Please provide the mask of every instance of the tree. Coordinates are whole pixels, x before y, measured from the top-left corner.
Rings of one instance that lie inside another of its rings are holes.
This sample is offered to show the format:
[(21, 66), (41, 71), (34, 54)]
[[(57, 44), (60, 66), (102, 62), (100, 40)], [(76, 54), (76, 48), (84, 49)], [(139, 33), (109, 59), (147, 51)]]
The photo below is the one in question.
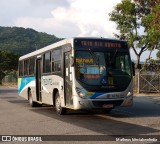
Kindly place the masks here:
[(160, 49), (157, 53), (157, 57), (160, 61)]
[[(159, 2), (155, 7), (153, 10), (154, 10), (153, 13), (153, 21), (152, 19), (150, 20), (151, 26), (151, 28), (152, 26), (154, 30), (157, 31), (159, 36), (158, 37), (159, 42), (160, 40), (160, 0), (159, 1)], [(159, 50), (157, 54), (157, 59), (158, 57), (160, 61), (160, 43), (158, 46), (158, 50)]]
[(2, 79), (10, 72), (14, 70), (17, 70), (18, 68), (18, 57), (20, 56), (10, 53), (12, 52), (6, 51), (0, 51), (0, 84), (2, 84)]
[[(114, 9), (109, 15), (110, 15), (110, 20), (115, 22), (117, 25), (117, 29), (119, 30), (120, 34), (116, 34), (114, 35), (118, 38), (127, 40), (130, 48), (132, 48), (135, 53), (137, 57), (137, 61), (136, 64), (137, 68), (140, 68), (140, 58), (143, 52), (149, 49), (151, 53), (154, 49), (156, 49), (159, 42), (159, 32), (155, 30), (157, 29), (155, 27), (160, 26), (155, 23), (153, 27), (152, 21), (153, 23), (153, 19), (157, 19), (154, 13), (157, 13), (157, 3), (159, 3), (159, 0), (155, 0), (154, 2), (151, 0), (147, 1), (143, 0), (133, 0), (133, 2), (130, 0), (122, 0), (122, 2), (117, 4)], [(137, 49), (137, 48), (139, 48), (139, 53)], [(150, 52), (149, 59), (151, 54)]]
[(146, 30), (148, 34), (148, 35), (150, 38), (150, 44), (152, 41), (152, 44), (158, 46), (156, 47), (159, 51), (157, 54), (157, 58), (160, 58), (160, 44), (159, 46), (160, 42), (159, 44), (160, 38), (160, 0), (150, 0), (146, 1), (142, 0), (134, 0), (137, 4), (141, 6), (141, 9), (142, 13), (145, 9), (144, 8), (144, 4), (146, 8), (148, 5), (148, 13), (145, 17), (144, 16), (142, 20), (143, 20), (145, 27), (146, 25)]

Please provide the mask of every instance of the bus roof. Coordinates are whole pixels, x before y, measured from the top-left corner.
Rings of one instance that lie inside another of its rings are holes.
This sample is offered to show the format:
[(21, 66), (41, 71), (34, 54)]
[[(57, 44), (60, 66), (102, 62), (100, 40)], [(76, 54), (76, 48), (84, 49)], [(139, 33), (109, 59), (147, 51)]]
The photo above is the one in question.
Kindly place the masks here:
[(48, 51), (58, 47), (59, 46), (66, 45), (64, 44), (70, 43), (72, 46), (73, 48), (73, 43), (74, 39), (83, 39), (98, 40), (112, 40), (124, 42), (124, 40), (112, 39), (106, 38), (92, 37), (73, 37), (75, 38), (71, 38), (65, 39), (60, 41), (47, 46), (32, 52), (27, 54), (20, 57), (19, 60), (21, 60), (26, 59), (30, 57), (37, 56), (45, 52), (46, 51)]
[(71, 43), (72, 45), (73, 38), (69, 38), (71, 39), (65, 39), (60, 41), (47, 46), (32, 52), (27, 54), (20, 57), (19, 60), (27, 59), (28, 58), (34, 56), (36, 56), (41, 55), (39, 54), (46, 52), (44, 51), (48, 51), (55, 48), (59, 46), (66, 45), (64, 44)]

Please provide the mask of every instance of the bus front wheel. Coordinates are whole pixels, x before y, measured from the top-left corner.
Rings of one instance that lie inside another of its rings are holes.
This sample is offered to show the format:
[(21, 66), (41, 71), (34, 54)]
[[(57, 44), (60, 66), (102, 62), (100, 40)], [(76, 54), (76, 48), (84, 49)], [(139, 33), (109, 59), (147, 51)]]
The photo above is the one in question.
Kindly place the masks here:
[(57, 91), (55, 98), (55, 107), (57, 114), (62, 115), (66, 114), (67, 110), (67, 109), (62, 107), (61, 105), (61, 101), (59, 93)]

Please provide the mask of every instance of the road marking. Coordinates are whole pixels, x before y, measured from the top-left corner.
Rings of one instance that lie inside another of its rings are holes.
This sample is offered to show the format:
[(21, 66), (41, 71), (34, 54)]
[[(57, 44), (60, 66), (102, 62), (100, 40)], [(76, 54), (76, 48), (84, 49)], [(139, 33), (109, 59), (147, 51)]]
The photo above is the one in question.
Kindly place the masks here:
[(153, 97), (155, 98), (151, 98), (154, 99), (160, 99), (160, 97)]

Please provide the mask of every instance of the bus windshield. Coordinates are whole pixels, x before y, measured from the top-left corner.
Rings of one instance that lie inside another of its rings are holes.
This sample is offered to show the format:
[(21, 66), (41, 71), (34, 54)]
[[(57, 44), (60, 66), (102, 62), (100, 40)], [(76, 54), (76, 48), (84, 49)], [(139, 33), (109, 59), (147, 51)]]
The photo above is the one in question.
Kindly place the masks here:
[(76, 51), (76, 55), (75, 59), (76, 63), (76, 76), (77, 80), (87, 85), (94, 86), (107, 86), (113, 88), (127, 87), (130, 81), (132, 76), (131, 74), (130, 57), (128, 52), (123, 52), (119, 51), (116, 49), (115, 49), (111, 51), (99, 52), (81, 51), (83, 50)]

